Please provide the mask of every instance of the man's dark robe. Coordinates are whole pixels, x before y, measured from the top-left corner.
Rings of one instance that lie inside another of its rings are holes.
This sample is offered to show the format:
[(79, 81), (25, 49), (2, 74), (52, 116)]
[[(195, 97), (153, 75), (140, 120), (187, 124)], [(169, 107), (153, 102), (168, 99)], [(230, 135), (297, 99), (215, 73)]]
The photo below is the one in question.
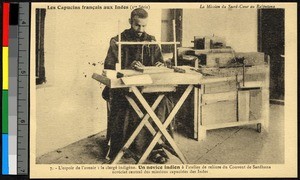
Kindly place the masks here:
[[(110, 111), (108, 115), (108, 122), (107, 139), (110, 140), (110, 149), (108, 155), (109, 158), (113, 159), (133, 132), (138, 124), (141, 120), (125, 98), (125, 94), (136, 100), (133, 94), (120, 89), (113, 89), (105, 88), (103, 92), (103, 98), (108, 101)], [(154, 66), (158, 62), (163, 62), (162, 54), (158, 45), (122, 45), (121, 57), (122, 59), (122, 69), (131, 69), (131, 65), (133, 61), (139, 61), (146, 66)], [(132, 151), (138, 155), (142, 155), (152, 139), (152, 134), (146, 129), (144, 127), (133, 143), (130, 148)], [(118, 61), (118, 45), (116, 44), (118, 41), (118, 36), (111, 38), (110, 45), (104, 65), (104, 69), (115, 69), (116, 64)], [(136, 42), (141, 41), (155, 41), (155, 37), (144, 33), (140, 36), (132, 29), (128, 29), (121, 33), (121, 41), (132, 41)], [(170, 99), (171, 98), (165, 97), (158, 106), (155, 112), (160, 120), (164, 121), (174, 105)], [(144, 96), (150, 105), (153, 104), (157, 96), (154, 92), (150, 94), (144, 94)], [(146, 112), (139, 106), (145, 115)]]

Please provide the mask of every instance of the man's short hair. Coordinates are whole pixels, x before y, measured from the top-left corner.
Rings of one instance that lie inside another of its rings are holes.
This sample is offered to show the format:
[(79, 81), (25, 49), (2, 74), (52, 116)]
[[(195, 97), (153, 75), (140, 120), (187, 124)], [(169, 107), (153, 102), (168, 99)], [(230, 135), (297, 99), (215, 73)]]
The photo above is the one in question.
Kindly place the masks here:
[(147, 18), (148, 17), (148, 13), (145, 9), (141, 8), (136, 8), (138, 9), (134, 9), (131, 13), (131, 21), (137, 16), (139, 18)]

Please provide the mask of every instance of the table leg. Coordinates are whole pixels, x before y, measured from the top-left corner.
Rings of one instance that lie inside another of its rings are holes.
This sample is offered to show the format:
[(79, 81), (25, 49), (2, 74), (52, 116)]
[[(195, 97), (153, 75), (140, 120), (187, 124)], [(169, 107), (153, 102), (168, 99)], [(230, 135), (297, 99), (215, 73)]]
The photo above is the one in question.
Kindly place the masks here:
[(171, 112), (166, 120), (163, 125), (156, 115), (151, 109), (150, 107), (142, 95), (136, 87), (132, 87), (132, 90), (147, 112), (153, 120), (157, 126), (158, 126), (159, 130), (151, 142), (149, 146), (143, 155), (138, 163), (143, 163), (150, 153), (161, 136), (164, 135), (167, 140), (170, 144), (171, 146), (178, 155), (180, 159), (183, 163), (187, 163), (186, 159), (166, 129), (171, 122), (174, 117), (193, 88), (193, 85), (189, 85)]
[[(130, 104), (141, 119), (145, 116), (144, 115), (133, 99), (128, 96), (126, 96), (126, 97)], [(172, 154), (176, 156), (177, 156), (176, 152), (174, 152), (174, 150), (167, 145), (165, 144), (164, 143), (161, 139), (159, 139), (158, 144), (162, 146), (162, 147), (166, 149)], [(145, 125), (153, 136), (157, 133), (155, 129), (151, 126), (153, 125), (148, 122), (150, 121), (146, 121)], [(157, 100), (160, 99), (159, 101), (161, 101), (161, 99), (165, 96), (163, 95), (159, 95), (159, 98), (158, 96)], [(155, 108), (152, 107), (153, 112), (156, 108), (156, 105)], [(150, 118), (149, 117), (149, 114), (146, 114), (148, 117), (146, 118)], [(128, 148), (130, 146), (129, 144)]]
[[(144, 115), (138, 106), (132, 98), (128, 96), (126, 96), (126, 97), (130, 104), (141, 119), (145, 116)], [(148, 129), (153, 136), (156, 134), (156, 131), (149, 122), (148, 120), (150, 116), (148, 115), (150, 114), (146, 114), (147, 120), (145, 123), (143, 123)], [(152, 107), (151, 107), (153, 111), (157, 108), (157, 103), (158, 103), (161, 101), (164, 96), (162, 93), (160, 96), (155, 100), (159, 102), (156, 103), (156, 102), (154, 103)], [(159, 144), (162, 144), (162, 141), (160, 141)]]
[(201, 87), (198, 92), (199, 93), (198, 96), (198, 141), (202, 140), (206, 138), (206, 130), (202, 124), (203, 119), (201, 118), (203, 117), (202, 114), (202, 96), (204, 93), (204, 87), (202, 84)]
[(264, 130), (267, 132), (269, 131), (269, 90), (265, 87), (263, 87), (262, 90), (262, 121)]
[[(112, 164), (114, 164), (118, 162), (122, 157), (124, 154), (124, 150), (125, 150), (130, 147), (130, 146), (143, 127), (144, 125), (148, 123), (151, 127), (152, 128), (150, 132), (154, 132), (155, 134), (155, 130), (154, 129), (148, 121), (149, 117), (150, 118), (149, 114), (146, 114), (145, 117), (143, 113), (142, 113), (136, 104), (133, 99), (128, 96), (126, 96), (127, 99), (133, 108), (139, 116), (140, 117), (142, 118), (144, 116), (144, 117), (133, 133), (124, 145), (122, 149), (119, 151), (117, 155), (112, 162)], [(153, 110), (155, 110), (161, 101), (163, 99), (164, 95), (159, 95), (155, 102), (154, 103), (151, 108)]]
[(199, 92), (198, 94), (199, 89), (196, 87), (194, 87), (194, 139), (198, 140), (199, 139), (198, 134), (198, 120), (199, 122), (198, 115), (198, 105), (199, 107), (198, 101), (199, 97), (198, 96)]

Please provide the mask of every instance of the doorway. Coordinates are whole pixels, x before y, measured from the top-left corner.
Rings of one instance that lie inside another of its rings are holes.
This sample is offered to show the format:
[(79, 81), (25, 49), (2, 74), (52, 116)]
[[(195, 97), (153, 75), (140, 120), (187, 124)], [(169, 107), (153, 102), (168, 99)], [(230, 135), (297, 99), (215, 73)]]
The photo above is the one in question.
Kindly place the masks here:
[(262, 9), (258, 11), (258, 51), (266, 54), (270, 56), (270, 98), (271, 102), (284, 102), (284, 63), (285, 65), (284, 58), (284, 51), (285, 41), (284, 37), (285, 33), (284, 26), (284, 9)]

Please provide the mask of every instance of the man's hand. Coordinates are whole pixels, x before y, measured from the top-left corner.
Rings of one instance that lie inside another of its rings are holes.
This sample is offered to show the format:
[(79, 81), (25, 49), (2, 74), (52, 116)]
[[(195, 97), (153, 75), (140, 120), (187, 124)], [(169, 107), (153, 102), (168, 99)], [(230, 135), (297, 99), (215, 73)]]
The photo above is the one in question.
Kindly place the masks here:
[(139, 61), (133, 61), (131, 64), (131, 68), (134, 69), (136, 69), (144, 67), (144, 65)]

